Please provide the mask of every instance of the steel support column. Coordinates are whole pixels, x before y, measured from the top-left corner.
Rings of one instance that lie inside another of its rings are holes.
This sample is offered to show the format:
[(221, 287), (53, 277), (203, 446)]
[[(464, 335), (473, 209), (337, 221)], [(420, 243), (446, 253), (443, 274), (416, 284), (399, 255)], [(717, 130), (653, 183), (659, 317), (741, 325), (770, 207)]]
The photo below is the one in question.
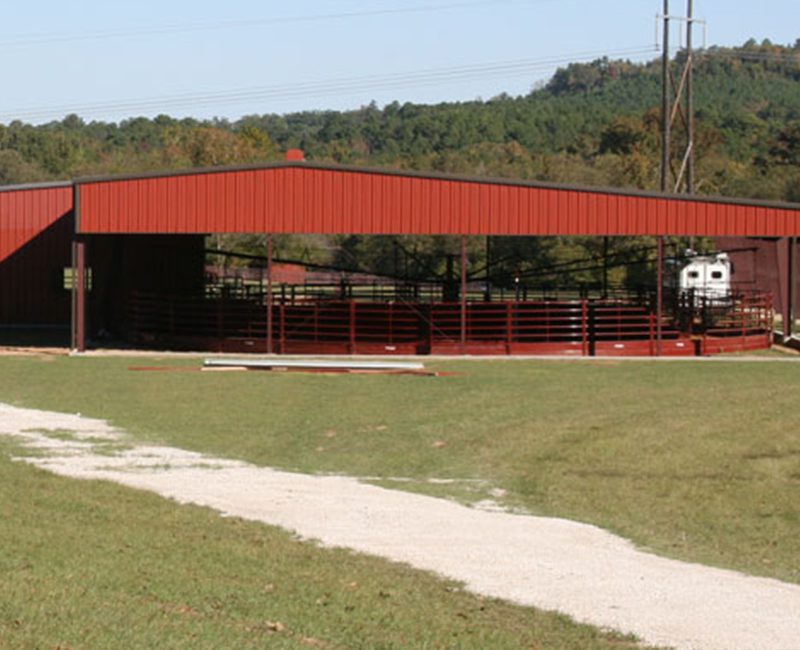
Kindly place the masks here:
[(782, 309), (783, 331), (783, 340), (788, 341), (792, 336), (794, 332), (794, 320), (796, 316), (796, 294), (797, 288), (796, 281), (797, 263), (796, 238), (788, 237), (784, 239), (785, 251), (785, 278), (782, 279), (781, 285), (783, 289), (783, 293), (781, 303)]
[(82, 353), (86, 350), (86, 287), (87, 283), (86, 264), (86, 242), (81, 238), (73, 240), (72, 263), (72, 320), (71, 345), (72, 349)]
[(467, 265), (468, 261), (467, 250), (467, 237), (463, 234), (461, 237), (461, 262), (460, 260), (461, 274), (460, 305), (460, 345), (462, 354), (466, 354), (467, 330)]
[(267, 236), (266, 282), (267, 280), (266, 303), (266, 350), (268, 354), (273, 354), (273, 289), (272, 274), (273, 252), (273, 236), (270, 232)]
[(789, 310), (790, 318), (788, 329), (789, 336), (794, 335), (795, 329), (795, 321), (798, 317), (797, 306), (797, 294), (798, 288), (797, 284), (798, 266), (797, 255), (798, 257), (798, 238), (793, 236), (790, 240), (790, 247), (789, 270), (790, 276), (789, 280), (790, 302), (790, 306)]
[(662, 331), (663, 309), (664, 259), (664, 240), (663, 236), (659, 236), (657, 242), (657, 276), (656, 305), (656, 356), (662, 356)]

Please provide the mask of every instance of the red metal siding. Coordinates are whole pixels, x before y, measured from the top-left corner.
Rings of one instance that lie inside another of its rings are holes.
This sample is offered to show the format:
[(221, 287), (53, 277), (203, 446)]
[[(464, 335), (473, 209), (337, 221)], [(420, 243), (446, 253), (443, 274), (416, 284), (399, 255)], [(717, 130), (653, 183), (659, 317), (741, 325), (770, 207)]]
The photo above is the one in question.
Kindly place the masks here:
[(0, 324), (7, 325), (35, 324), (40, 325), (65, 325), (69, 323), (69, 294), (63, 287), (63, 268), (71, 264), (71, 242), (73, 229), (72, 208), (72, 185), (58, 187), (0, 190)]
[(615, 194), (581, 189), (562, 189), (521, 184), (461, 180), (295, 165), (287, 167), (222, 171), (136, 179), (91, 181), (80, 183), (80, 231), (84, 233), (175, 233), (258, 232), (368, 234), (574, 235), (638, 235), (775, 236), (800, 235), (800, 210), (638, 195)]
[[(746, 290), (756, 290), (771, 293), (776, 312), (781, 313), (785, 307), (787, 267), (785, 240), (750, 239), (742, 238), (717, 238), (715, 242), (719, 250), (729, 250), (734, 267), (732, 282), (736, 288)], [(800, 281), (796, 286), (795, 304), (800, 305)], [(794, 254), (800, 259), (800, 245), (799, 243)]]

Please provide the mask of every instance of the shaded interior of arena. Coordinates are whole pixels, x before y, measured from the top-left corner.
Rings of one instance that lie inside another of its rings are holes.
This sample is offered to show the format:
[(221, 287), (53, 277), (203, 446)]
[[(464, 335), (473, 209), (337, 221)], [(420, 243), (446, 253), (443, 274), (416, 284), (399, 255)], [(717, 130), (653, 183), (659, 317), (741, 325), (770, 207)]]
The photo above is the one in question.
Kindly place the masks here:
[(294, 354), (468, 355), (688, 356), (760, 349), (770, 346), (774, 319), (770, 293), (743, 287), (721, 297), (697, 296), (674, 287), (665, 290), (660, 332), (655, 287), (625, 290), (601, 286), (533, 287), (517, 278), (505, 285), (492, 281), (483, 268), (460, 277), (458, 259), (450, 259), (443, 277), (424, 281), (275, 261), (269, 269), (266, 257), (249, 256), (246, 266), (229, 264), (239, 256), (207, 251), (205, 237), (195, 235), (93, 236), (88, 247), (87, 335), (91, 346), (126, 345), (155, 349)]

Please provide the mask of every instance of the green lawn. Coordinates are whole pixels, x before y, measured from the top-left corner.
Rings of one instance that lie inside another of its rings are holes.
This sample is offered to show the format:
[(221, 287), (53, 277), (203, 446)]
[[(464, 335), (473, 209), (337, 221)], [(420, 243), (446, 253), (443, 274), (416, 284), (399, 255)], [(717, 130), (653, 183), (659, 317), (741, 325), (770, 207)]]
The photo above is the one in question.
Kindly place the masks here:
[(190, 650), (228, 648), (553, 648), (612, 650), (635, 645), (630, 640), (570, 622), (569, 618), (467, 594), (456, 585), (409, 568), (339, 550), (320, 549), (273, 527), (220, 517), (207, 509), (177, 505), (158, 497), (106, 483), (70, 481), (7, 459), (11, 446), (0, 441), (0, 648), (185, 648)]
[[(504, 503), (534, 512), (568, 517), (601, 525), (667, 555), (799, 582), (800, 573), (800, 364), (781, 362), (562, 362), (518, 361), (434, 363), (428, 365), (460, 374), (448, 377), (310, 375), (278, 373), (130, 372), (130, 365), (199, 365), (198, 359), (160, 360), (109, 358), (6, 358), (0, 358), (0, 401), (102, 417), (140, 437), (270, 466), (310, 472), (339, 472), (357, 476), (414, 478), (419, 481), (393, 485), (471, 500), (486, 498), (489, 488), (505, 489)], [(427, 484), (426, 479), (485, 479), (484, 489), (479, 483)]]
[[(270, 466), (312, 472), (337, 472), (366, 477), (415, 479), (390, 485), (471, 501), (493, 496), (508, 506), (595, 523), (667, 555), (800, 583), (800, 364), (780, 362), (564, 362), (518, 361), (430, 362), (428, 366), (457, 373), (446, 377), (304, 375), (280, 373), (133, 372), (131, 365), (198, 366), (198, 359), (44, 358), (0, 358), (0, 401), (105, 418), (136, 436)], [(202, 510), (182, 509), (108, 486), (94, 486), (86, 498), (123, 494), (135, 519), (140, 508), (176, 510), (170, 517), (201, 517), (205, 528), (214, 519)], [(219, 527), (242, 526), (257, 535), (279, 535), (265, 528), (219, 521)], [(36, 473), (35, 481), (63, 483)], [(179, 555), (180, 535), (175, 535), (173, 552)], [(453, 483), (428, 483), (428, 479), (454, 479)], [(204, 560), (195, 558), (191, 564), (205, 568)], [(542, 648), (559, 644), (539, 639)], [(229, 540), (220, 532), (220, 548)]]

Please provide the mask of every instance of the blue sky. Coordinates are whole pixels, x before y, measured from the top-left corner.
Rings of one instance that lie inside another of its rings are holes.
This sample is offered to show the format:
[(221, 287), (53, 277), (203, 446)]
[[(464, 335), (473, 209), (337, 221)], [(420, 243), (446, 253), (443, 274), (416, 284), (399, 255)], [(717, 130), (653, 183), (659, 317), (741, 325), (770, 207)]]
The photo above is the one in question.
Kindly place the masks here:
[[(655, 16), (662, 8), (664, 0), (355, 0), (282, 2), (242, 0), (152, 0), (122, 1), (76, 0), (69, 2), (7, 2), (0, 28), (1, 83), (0, 124), (18, 117), (36, 123), (61, 117), (72, 108), (86, 119), (120, 120), (137, 114), (236, 118), (244, 114), (355, 108), (375, 100), (380, 106), (391, 101), (433, 102), (492, 97), (502, 92), (521, 95), (548, 78), (560, 61), (626, 52), (635, 60), (655, 56)], [(800, 2), (796, 0), (695, 0), (695, 17), (707, 20), (709, 44), (736, 45), (750, 37), (788, 44), (800, 37)], [(687, 0), (671, 0), (671, 13), (684, 14)], [(503, 63), (477, 76), (474, 65)], [(428, 70), (448, 71), (422, 80), (418, 73)]]

